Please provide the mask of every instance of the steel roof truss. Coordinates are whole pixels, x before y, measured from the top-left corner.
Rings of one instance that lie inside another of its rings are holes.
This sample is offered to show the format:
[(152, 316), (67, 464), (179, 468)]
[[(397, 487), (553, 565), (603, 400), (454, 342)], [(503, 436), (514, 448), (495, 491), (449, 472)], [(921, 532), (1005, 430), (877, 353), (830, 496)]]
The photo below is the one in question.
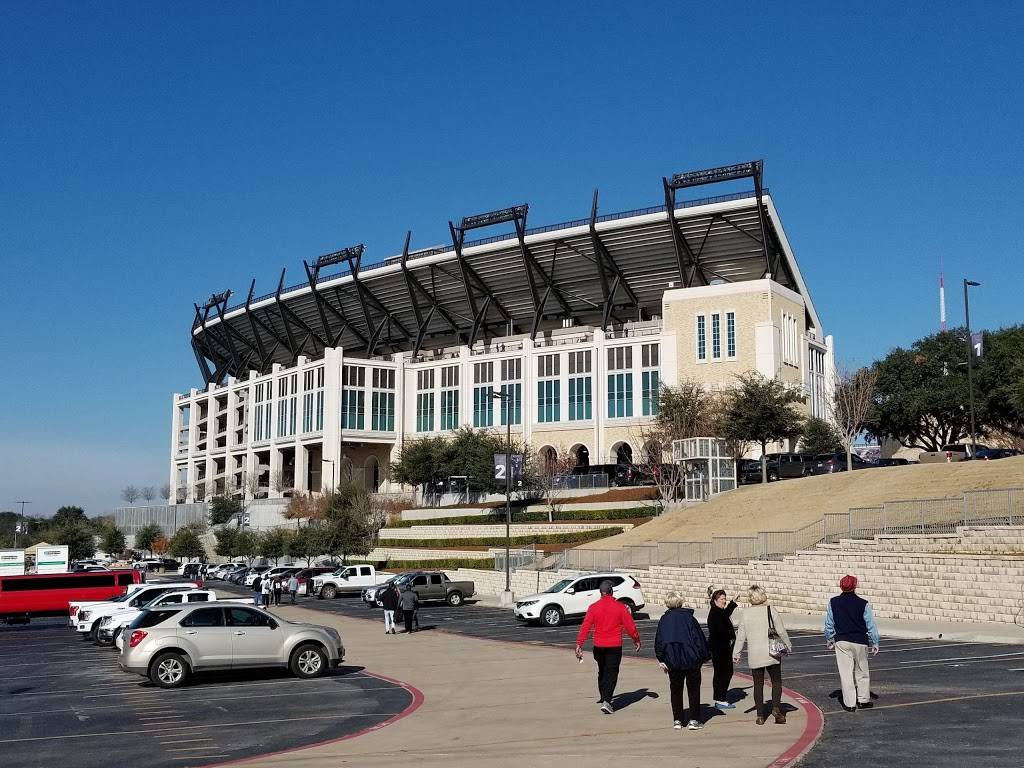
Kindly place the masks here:
[[(463, 247), (466, 229), (486, 225), (480, 224), (465, 228), (457, 227), (450, 221), (449, 225), (457, 261), (461, 272), (461, 278), (473, 319), (467, 342), (470, 347), (474, 346), (479, 332), (487, 329), (486, 314), (492, 304), (506, 324), (513, 324), (512, 316), (494, 295), (492, 290), (480, 277), (468, 262), (463, 254)], [(480, 298), (484, 300), (482, 306), (477, 303)], [(463, 219), (464, 224), (471, 219)], [(474, 220), (481, 217), (470, 217)]]
[[(596, 223), (599, 191), (595, 189), (593, 196), (591, 213), (589, 225), (590, 236), (602, 289), (603, 302), (602, 315), (602, 328), (607, 328), (610, 318), (614, 316), (613, 312), (616, 292), (621, 287), (626, 292), (630, 306), (637, 307), (639, 303), (636, 294), (631, 287), (598, 233), (596, 229)], [(614, 278), (609, 285), (609, 274)], [(616, 315), (616, 321), (622, 322)]]

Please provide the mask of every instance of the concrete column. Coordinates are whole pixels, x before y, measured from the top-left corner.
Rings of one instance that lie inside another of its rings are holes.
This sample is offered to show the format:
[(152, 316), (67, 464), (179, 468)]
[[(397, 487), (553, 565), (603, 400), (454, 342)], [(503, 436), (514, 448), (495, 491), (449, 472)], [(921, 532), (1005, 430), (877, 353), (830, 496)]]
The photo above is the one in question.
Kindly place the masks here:
[(533, 428), (536, 418), (536, 360), (533, 354), (535, 341), (525, 336), (522, 340), (522, 411), (521, 415), (522, 419), (523, 441), (528, 444), (532, 442)]
[(590, 464), (602, 464), (607, 463), (605, 454), (607, 450), (604, 434), (606, 415), (605, 409), (606, 365), (606, 334), (604, 330), (596, 328), (594, 332), (594, 349), (591, 369), (593, 378), (592, 391), (593, 439), (593, 447), (590, 457)]
[[(333, 461), (335, 484), (340, 477), (341, 443), (340, 413), (341, 395), (341, 372), (344, 359), (343, 348), (325, 349), (324, 364), (324, 425), (323, 430), (322, 457), (326, 462)], [(320, 468), (323, 480), (321, 484), (324, 488), (330, 484), (331, 464), (325, 462)]]
[(473, 369), (474, 359), (468, 346), (460, 346), (458, 362), (459, 366), (459, 425), (473, 427)]
[(191, 388), (189, 396), (189, 427), (186, 480), (186, 503), (194, 502), (194, 488), (196, 481), (195, 463), (198, 434), (197, 422), (198, 416), (198, 392), (196, 388)]
[(176, 503), (176, 497), (175, 493), (177, 481), (178, 451), (178, 442), (181, 425), (181, 415), (179, 403), (179, 395), (172, 394), (170, 450), (169, 483), (171, 494), (168, 503)]

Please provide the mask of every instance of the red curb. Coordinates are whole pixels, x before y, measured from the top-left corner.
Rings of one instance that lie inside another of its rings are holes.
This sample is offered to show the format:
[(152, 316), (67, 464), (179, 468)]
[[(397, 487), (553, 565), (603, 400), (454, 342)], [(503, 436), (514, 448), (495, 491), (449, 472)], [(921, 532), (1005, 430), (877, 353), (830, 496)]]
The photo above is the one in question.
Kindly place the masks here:
[(396, 684), (411, 694), (413, 698), (411, 703), (403, 710), (384, 721), (344, 736), (257, 755), (231, 760), (224, 762), (210, 764), (204, 768), (220, 768), (224, 766), (237, 765), (293, 753), (324, 746), (344, 742), (381, 729), (401, 720), (413, 713), (421, 706), (424, 700), (424, 694), (417, 688), (407, 683), (379, 674), (364, 672), (366, 676)]
[[(823, 728), (823, 714), (817, 706), (803, 695), (783, 685), (782, 689), (784, 694), (803, 708), (805, 712), (806, 718), (804, 729), (799, 738), (784, 752), (771, 762), (767, 764), (767, 768), (781, 768), (795, 762), (804, 756), (814, 745), (821, 735)], [(752, 681), (752, 677), (742, 673), (734, 673), (734, 677), (738, 677)]]

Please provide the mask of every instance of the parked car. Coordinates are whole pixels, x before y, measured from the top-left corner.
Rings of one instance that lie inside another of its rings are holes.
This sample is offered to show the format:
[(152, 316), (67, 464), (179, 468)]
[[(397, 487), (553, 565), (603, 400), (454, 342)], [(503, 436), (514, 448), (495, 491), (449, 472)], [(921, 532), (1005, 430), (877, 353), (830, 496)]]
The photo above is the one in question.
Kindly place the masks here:
[(239, 583), (247, 587), (251, 587), (257, 576), (262, 576), (266, 573), (271, 570), (271, 566), (267, 565), (255, 566), (248, 569), (243, 579)]
[[(820, 454), (814, 457), (813, 463), (809, 464), (809, 475), (818, 475), (847, 471), (847, 454), (839, 452), (839, 453)], [(851, 454), (852, 468), (855, 470), (872, 468), (878, 465), (868, 462), (855, 453)]]
[[(198, 589), (165, 593), (155, 598), (141, 608), (127, 608), (106, 618), (101, 622), (98, 634), (97, 644), (103, 646), (114, 644), (120, 652), (123, 644), (123, 632), (139, 614), (143, 610), (148, 610), (199, 603), (213, 602), (218, 600), (218, 594), (212, 590), (202, 590)], [(221, 601), (227, 600), (234, 603), (253, 604), (253, 598), (220, 597)]]
[(738, 470), (738, 482), (741, 484), (757, 484), (762, 482), (761, 460), (757, 459), (743, 459), (739, 461)]
[(962, 443), (945, 445), (939, 451), (927, 452), (922, 452), (919, 456), (920, 463), (955, 463), (973, 459), (976, 453), (989, 450), (988, 446), (980, 444), (970, 444)]
[(979, 449), (975, 455), (974, 459), (988, 461), (1023, 455), (1020, 451), (1014, 449), (1002, 448), (987, 448), (985, 449)]
[(209, 578), (219, 580), (223, 580), (227, 574), (235, 570), (247, 567), (245, 564), (246, 563), (239, 561), (220, 564), (213, 567), (209, 572)]
[(132, 566), (140, 570), (151, 571), (156, 571), (161, 570), (165, 571), (176, 570), (180, 565), (179, 561), (168, 558), (144, 558), (134, 562)]
[(340, 567), (332, 573), (314, 577), (314, 590), (318, 597), (322, 598), (331, 599), (343, 594), (360, 594), (365, 587), (375, 586), (385, 579), (378, 576), (374, 566), (361, 564)]
[(180, 688), (196, 672), (217, 669), (238, 669), (260, 667), (284, 667), (300, 678), (315, 678), (343, 662), (345, 651), (341, 636), (335, 629), (319, 625), (290, 622), (253, 607), (231, 602), (220, 605), (199, 604), (142, 611), (127, 629), (127, 639), (119, 656), (119, 664), (122, 670), (149, 678), (157, 686), (163, 688)]
[(617, 486), (627, 486), (654, 485), (655, 481), (649, 468), (643, 465), (631, 464), (616, 464), (615, 469), (614, 484)]
[(404, 590), (406, 584), (411, 585), (412, 590), (416, 593), (420, 601), (444, 601), (453, 606), (462, 605), (465, 599), (471, 597), (475, 594), (475, 583), (471, 581), (452, 581), (445, 573), (437, 571), (417, 571), (403, 574), (394, 580), (400, 590)]
[(584, 615), (591, 604), (600, 598), (599, 587), (601, 582), (607, 579), (613, 583), (613, 596), (627, 607), (634, 614), (643, 608), (646, 602), (640, 583), (635, 578), (619, 573), (603, 573), (563, 579), (541, 593), (525, 596), (516, 601), (513, 609), (516, 619), (530, 623), (538, 623), (551, 627), (559, 626), (568, 617)]
[(770, 453), (766, 455), (768, 462), (768, 478), (770, 483), (782, 479), (793, 479), (807, 476), (810, 472), (810, 467), (817, 457), (811, 454), (791, 453)]
[(336, 568), (335, 566), (314, 566), (300, 569), (297, 573), (294, 574), (298, 583), (298, 590), (297, 594), (304, 595), (313, 593), (312, 585), (314, 577), (333, 573)]
[(84, 605), (69, 617), (69, 623), (83, 638), (87, 637), (95, 642), (97, 640), (100, 623), (105, 617), (129, 607), (140, 607), (166, 592), (191, 590), (203, 585), (201, 581), (197, 583), (184, 581), (159, 584), (150, 584), (129, 594), (126, 599), (116, 599), (109, 601)]
[(891, 458), (879, 458), (875, 465), (879, 467), (900, 466), (905, 466), (911, 463), (908, 459), (893, 457)]
[(361, 599), (370, 606), (382, 607), (382, 603), (380, 598), (384, 590), (394, 585), (394, 583), (408, 572), (395, 575), (385, 581), (373, 586), (368, 587), (362, 590), (361, 595)]

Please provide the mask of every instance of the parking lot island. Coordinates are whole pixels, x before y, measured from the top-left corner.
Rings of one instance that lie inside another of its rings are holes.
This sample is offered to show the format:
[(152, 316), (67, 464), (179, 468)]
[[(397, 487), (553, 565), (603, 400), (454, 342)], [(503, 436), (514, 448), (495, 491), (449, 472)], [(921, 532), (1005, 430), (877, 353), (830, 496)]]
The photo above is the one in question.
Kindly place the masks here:
[[(714, 710), (706, 709), (707, 726), (701, 732), (673, 731), (667, 679), (656, 663), (648, 659), (624, 657), (614, 716), (603, 715), (596, 704), (592, 659), (578, 665), (570, 652), (537, 644), (485, 640), (447, 632), (425, 623), (420, 633), (382, 637), (383, 623), (297, 607), (275, 609), (282, 617), (334, 626), (345, 636), (350, 662), (364, 666), (368, 672), (400, 680), (423, 693), (422, 705), (406, 717), (357, 737), (245, 761), (246, 765), (266, 767), (388, 766), (413, 760), (420, 766), (511, 766), (557, 764), (563, 766), (617, 766), (630, 759), (679, 761), (680, 756), (703, 768), (789, 765), (810, 748), (822, 728), (819, 708), (798, 694), (787, 690), (783, 702), (791, 707), (787, 725), (755, 726), (749, 696), (727, 715), (710, 716)], [(701, 701), (711, 704), (710, 678), (707, 674)], [(737, 676), (733, 687), (748, 688), (750, 679)]]

